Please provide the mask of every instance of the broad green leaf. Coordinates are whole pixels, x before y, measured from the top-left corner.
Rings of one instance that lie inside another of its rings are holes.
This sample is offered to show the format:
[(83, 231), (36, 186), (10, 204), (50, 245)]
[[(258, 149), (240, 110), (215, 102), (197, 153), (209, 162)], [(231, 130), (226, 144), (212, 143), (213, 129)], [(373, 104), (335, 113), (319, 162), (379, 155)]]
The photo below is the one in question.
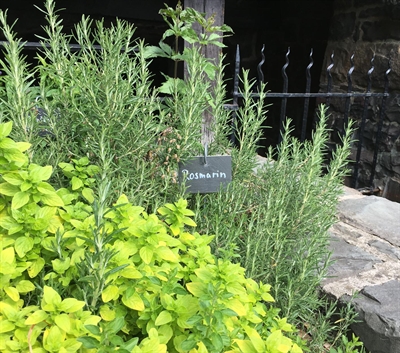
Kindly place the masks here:
[(58, 327), (59, 326), (52, 326), (50, 329), (45, 331), (43, 335), (43, 347), (47, 350), (51, 352), (59, 352), (62, 346), (64, 340), (64, 336)]
[(145, 264), (149, 264), (152, 260), (153, 256), (153, 251), (150, 247), (146, 246), (145, 246), (141, 248), (139, 252), (141, 258)]
[(196, 297), (201, 297), (207, 294), (207, 289), (205, 284), (201, 282), (190, 282), (192, 283), (187, 283), (186, 286), (189, 292), (193, 294)]
[(68, 333), (70, 332), (71, 328), (71, 321), (70, 317), (66, 314), (64, 313), (65, 314), (60, 314), (54, 317), (54, 320), (57, 326), (64, 331)]
[(27, 271), (30, 278), (32, 278), (36, 277), (43, 268), (45, 263), (45, 260), (42, 258), (38, 258), (38, 259), (34, 261)]
[(17, 192), (13, 197), (12, 201), (11, 208), (16, 210), (22, 207), (29, 202), (30, 194), (31, 193), (19, 191), (21, 192)]
[(22, 280), (17, 283), (16, 288), (17, 289), (19, 293), (27, 293), (32, 291), (35, 289), (35, 285), (30, 281), (26, 280)]
[(18, 290), (14, 287), (5, 287), (4, 290), (9, 297), (15, 302), (17, 302), (20, 298)]
[(42, 309), (46, 310), (47, 311), (55, 311), (61, 303), (62, 302), (61, 297), (53, 288), (48, 286), (44, 286), (43, 290), (43, 294)]
[(35, 325), (46, 320), (48, 317), (50, 315), (43, 310), (36, 310), (36, 311), (29, 315), (27, 319), (25, 320), (24, 324), (27, 325)]
[(58, 193), (54, 192), (50, 194), (45, 194), (41, 195), (41, 201), (45, 204), (49, 206), (64, 206), (64, 204), (62, 200), (57, 194)]
[(28, 252), (33, 249), (34, 243), (34, 242), (32, 238), (28, 237), (20, 237), (16, 239), (14, 246), (16, 252), (20, 258), (23, 258), (26, 254)]
[(2, 139), (6, 137), (11, 133), (12, 129), (12, 125), (13, 125), (12, 121), (8, 121), (10, 122), (2, 123), (0, 125), (0, 138)]
[(247, 315), (247, 311), (248, 312), (246, 308), (239, 299), (234, 299), (230, 299), (227, 303), (226, 301), (226, 307), (236, 312), (239, 316), (243, 316)]
[(123, 304), (132, 309), (139, 311), (143, 311), (145, 308), (144, 302), (143, 301), (139, 295), (139, 294), (135, 292), (134, 294), (128, 297), (125, 294), (122, 298), (122, 300)]
[(78, 178), (74, 176), (71, 180), (72, 190), (77, 190), (84, 186), (84, 185), (81, 179)]
[(52, 265), (55, 272), (59, 274), (63, 274), (70, 266), (71, 261), (68, 257), (64, 259), (63, 260), (59, 259), (52, 260)]
[(84, 327), (91, 333), (94, 335), (98, 336), (101, 335), (101, 331), (99, 327), (95, 325), (85, 325)]
[(14, 173), (10, 172), (8, 173), (4, 173), (6, 174), (2, 175), (3, 179), (9, 183), (9, 184), (18, 186), (22, 184), (24, 180), (18, 173)]
[(161, 259), (174, 263), (180, 262), (178, 257), (170, 248), (163, 246), (156, 248), (155, 252)]
[(47, 182), (42, 181), (37, 184), (37, 190), (42, 194), (51, 194), (55, 192), (55, 189)]
[(107, 330), (109, 333), (116, 334), (120, 331), (122, 330), (126, 323), (124, 317), (122, 316), (120, 316), (111, 322), (107, 324)]
[(50, 166), (41, 167), (41, 166), (35, 164), (31, 164), (29, 167), (29, 174), (32, 182), (37, 183), (41, 181), (47, 180), (51, 177), (52, 171), (52, 167)]
[(131, 265), (123, 269), (119, 272), (119, 275), (125, 278), (132, 279), (138, 279), (143, 277), (143, 276), (140, 271), (139, 271), (133, 266)]
[(246, 335), (247, 334), (251, 341), (253, 345), (257, 352), (262, 353), (264, 353), (266, 349), (265, 348), (265, 344), (263, 340), (259, 334), (254, 328), (247, 326), (245, 328)]
[(166, 310), (165, 310), (161, 312), (160, 313), (157, 317), (155, 321), (155, 325), (158, 326), (160, 326), (168, 323), (172, 321), (173, 319), (170, 313)]
[(104, 303), (106, 303), (112, 300), (117, 299), (119, 294), (119, 290), (117, 286), (113, 285), (109, 285), (102, 293), (102, 299)]
[(103, 320), (107, 321), (111, 321), (115, 319), (116, 315), (116, 313), (113, 309), (112, 311), (108, 305), (102, 305), (100, 308), (100, 316), (101, 316)]
[(2, 150), (3, 154), (3, 156), (7, 161), (17, 163), (25, 163), (27, 160), (27, 156), (24, 155), (19, 149), (15, 148), (10, 148), (12, 149), (4, 149)]
[(31, 147), (31, 144), (27, 142), (16, 142), (16, 148), (21, 152), (23, 152), (27, 150)]
[(91, 205), (94, 201), (94, 193), (92, 189), (88, 188), (83, 188), (82, 191), (82, 195)]
[(276, 330), (269, 335), (266, 340), (266, 349), (272, 353), (288, 353), (290, 350), (292, 346), (292, 341), (288, 338), (284, 336), (280, 330)]
[(3, 263), (7, 263), (12, 264), (15, 259), (15, 254), (14, 249), (13, 247), (9, 247), (1, 251), (0, 256), (1, 262)]
[(84, 348), (89, 349), (96, 349), (100, 347), (100, 342), (96, 339), (97, 338), (84, 336), (85, 337), (79, 337), (78, 336), (77, 341), (81, 342)]
[(85, 302), (77, 300), (78, 299), (72, 298), (67, 298), (63, 300), (59, 306), (59, 310), (62, 311), (64, 311), (66, 313), (73, 313), (78, 311), (85, 306)]
[(200, 280), (207, 283), (211, 281), (214, 277), (215, 275), (213, 270), (209, 267), (201, 267), (197, 269), (196, 268), (195, 273)]
[(234, 341), (237, 345), (242, 353), (259, 353), (254, 347), (250, 340), (245, 340), (235, 339)]
[(0, 325), (0, 333), (4, 333), (12, 331), (14, 331), (15, 327), (14, 323), (10, 322), (12, 321), (2, 319)]

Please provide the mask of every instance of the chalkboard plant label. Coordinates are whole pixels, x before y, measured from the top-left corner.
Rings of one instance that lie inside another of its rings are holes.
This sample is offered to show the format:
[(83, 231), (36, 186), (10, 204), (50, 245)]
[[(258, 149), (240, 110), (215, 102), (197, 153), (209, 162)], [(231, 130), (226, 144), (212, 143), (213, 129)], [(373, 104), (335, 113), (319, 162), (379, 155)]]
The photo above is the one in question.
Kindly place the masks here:
[(195, 157), (184, 163), (179, 163), (179, 182), (182, 183), (184, 182), (187, 187), (187, 192), (192, 193), (209, 193), (218, 192), (222, 189), (226, 188), (232, 179), (232, 175), (231, 156), (207, 156), (206, 159), (203, 155), (198, 157)]

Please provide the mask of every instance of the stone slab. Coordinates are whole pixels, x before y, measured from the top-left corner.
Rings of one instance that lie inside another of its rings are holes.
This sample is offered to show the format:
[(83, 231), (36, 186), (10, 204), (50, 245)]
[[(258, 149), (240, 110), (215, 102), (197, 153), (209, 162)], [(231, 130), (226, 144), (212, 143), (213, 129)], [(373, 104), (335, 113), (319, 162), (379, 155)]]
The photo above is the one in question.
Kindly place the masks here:
[(341, 220), (330, 229), (330, 247), (332, 251), (331, 259), (335, 262), (328, 268), (328, 276), (322, 283), (322, 291), (332, 297), (344, 302), (352, 301), (361, 321), (351, 327), (371, 353), (400, 353), (400, 204), (374, 196), (366, 196), (353, 189), (345, 188), (345, 193), (340, 199), (337, 217)]
[[(360, 292), (356, 298), (352, 300), (360, 321), (351, 327), (354, 331), (362, 340), (371, 353), (400, 353), (400, 281), (392, 280), (380, 285), (374, 286), (367, 286)], [(345, 295), (342, 300), (348, 301), (351, 298)]]
[(400, 203), (392, 202), (383, 198), (375, 196), (365, 196), (361, 197), (349, 197), (344, 199), (340, 202), (338, 211), (340, 220), (364, 230), (381, 238), (398, 247), (400, 247)]

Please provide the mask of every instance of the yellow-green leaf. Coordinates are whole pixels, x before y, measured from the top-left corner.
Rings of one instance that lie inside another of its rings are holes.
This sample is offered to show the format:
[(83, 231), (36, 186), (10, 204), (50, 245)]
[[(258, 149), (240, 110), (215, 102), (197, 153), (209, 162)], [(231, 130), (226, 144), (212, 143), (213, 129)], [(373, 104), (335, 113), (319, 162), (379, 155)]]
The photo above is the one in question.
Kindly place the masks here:
[(71, 180), (72, 190), (76, 190), (84, 186), (84, 185), (81, 179), (78, 178), (74, 176)]
[(204, 283), (200, 282), (190, 282), (192, 283), (187, 283), (186, 286), (189, 292), (193, 294), (196, 297), (200, 297), (206, 294), (207, 294), (206, 286)]
[(0, 125), (0, 137), (1, 139), (6, 137), (11, 133), (12, 129), (12, 125), (13, 125), (12, 121), (8, 121), (10, 122), (2, 123)]
[(32, 261), (32, 265), (28, 268), (28, 274), (30, 278), (32, 278), (36, 277), (43, 268), (45, 263), (45, 261), (43, 258), (39, 258), (33, 262)]
[(20, 298), (18, 290), (14, 287), (5, 287), (4, 290), (9, 297), (15, 302), (17, 302)]
[[(53, 288), (48, 286), (44, 286), (43, 291), (43, 299), (48, 309), (44, 308), (43, 302), (42, 301), (42, 306), (43, 310), (54, 311), (56, 307), (58, 307), (61, 303), (62, 302), (61, 297)], [(50, 310), (50, 307), (54, 307), (54, 309)]]
[(132, 309), (139, 311), (143, 311), (145, 308), (144, 302), (143, 301), (139, 295), (139, 294), (135, 292), (134, 294), (128, 297), (125, 296), (125, 294), (122, 298), (122, 300), (123, 304)]
[(139, 252), (140, 256), (144, 263), (149, 264), (151, 261), (153, 257), (153, 251), (150, 247), (146, 246), (145, 246), (141, 248)]
[(34, 284), (30, 281), (26, 280), (22, 280), (17, 283), (16, 288), (17, 289), (19, 293), (27, 293), (34, 290), (35, 288)]
[(70, 317), (66, 314), (58, 314), (54, 319), (57, 326), (64, 331), (68, 333), (70, 332), (71, 328), (71, 322)]
[(1, 262), (5, 263), (9, 263), (10, 264), (14, 262), (15, 256), (14, 248), (13, 247), (9, 247), (1, 251), (0, 256)]
[(116, 315), (116, 313), (114, 310), (110, 309), (108, 305), (102, 305), (100, 308), (100, 316), (101, 316), (103, 320), (107, 321), (111, 321), (115, 319)]
[(16, 210), (22, 207), (29, 202), (30, 194), (31, 193), (21, 191), (19, 192), (17, 192), (13, 197), (12, 201), (11, 208)]
[(51, 192), (53, 193), (46, 194), (42, 194), (41, 197), (41, 201), (45, 204), (49, 206), (64, 206), (64, 204), (62, 200), (57, 194), (56, 192)]
[(157, 317), (155, 321), (155, 325), (158, 326), (160, 326), (168, 323), (172, 321), (173, 319), (170, 313), (166, 310), (165, 310), (161, 312), (160, 313)]
[(82, 191), (82, 195), (91, 205), (94, 201), (94, 193), (92, 189), (88, 188), (83, 188)]
[(0, 194), (2, 194), (8, 196), (13, 196), (21, 190), (17, 187), (19, 186), (12, 185), (7, 182), (0, 184)]
[(239, 316), (243, 316), (247, 315), (247, 310), (240, 300), (233, 298), (235, 299), (232, 299), (227, 302), (226, 303), (227, 308), (228, 308), (236, 312)]
[(65, 335), (63, 335), (58, 327), (59, 326), (52, 326), (50, 329), (45, 331), (43, 335), (43, 346), (47, 351), (52, 352), (60, 352), (64, 339)]
[(113, 285), (109, 285), (102, 293), (102, 299), (104, 303), (106, 303), (112, 300), (117, 299), (119, 294), (119, 290), (117, 286)]
[(254, 347), (258, 353), (264, 353), (265, 351), (265, 344), (263, 340), (259, 334), (254, 328), (247, 326), (245, 328), (246, 335), (247, 334), (251, 341)]
[(28, 252), (33, 249), (34, 243), (34, 242), (32, 238), (26, 237), (20, 237), (16, 239), (14, 246), (15, 250), (19, 257), (23, 258), (26, 254)]
[(15, 329), (15, 325), (11, 321), (2, 319), (0, 326), (0, 333), (4, 333), (12, 331)]
[(77, 300), (78, 299), (72, 298), (67, 298), (63, 300), (59, 306), (59, 310), (68, 313), (73, 313), (79, 310), (84, 307), (85, 303), (85, 302)]
[(138, 279), (143, 277), (143, 276), (140, 271), (139, 271), (134, 267), (131, 265), (123, 269), (119, 272), (119, 275), (125, 278), (132, 279)]
[(237, 339), (233, 341), (237, 344), (237, 345), (242, 353), (258, 353), (251, 342), (252, 341), (247, 340), (243, 340)]
[(179, 262), (179, 258), (177, 256), (170, 248), (163, 246), (156, 248), (156, 254), (162, 259), (171, 262), (175, 263)]
[(29, 315), (27, 319), (25, 320), (24, 324), (27, 325), (35, 325), (46, 320), (47, 319), (49, 315), (43, 310), (36, 310), (36, 311)]

